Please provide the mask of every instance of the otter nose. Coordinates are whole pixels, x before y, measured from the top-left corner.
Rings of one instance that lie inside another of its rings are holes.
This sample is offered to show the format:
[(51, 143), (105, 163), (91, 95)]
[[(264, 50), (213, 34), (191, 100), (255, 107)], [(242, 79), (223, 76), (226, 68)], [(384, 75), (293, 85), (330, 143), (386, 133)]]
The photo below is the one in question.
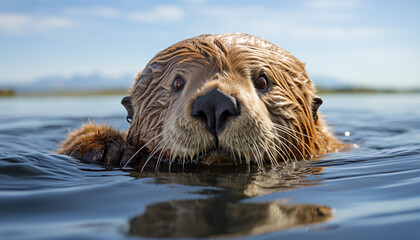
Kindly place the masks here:
[(222, 92), (219, 89), (215, 88), (205, 95), (198, 97), (195, 101), (194, 106), (192, 112), (192, 116), (202, 120), (206, 123), (206, 127), (208, 131), (215, 135), (220, 133), (224, 128), (226, 124), (231, 118), (239, 115), (240, 111), (235, 98)]

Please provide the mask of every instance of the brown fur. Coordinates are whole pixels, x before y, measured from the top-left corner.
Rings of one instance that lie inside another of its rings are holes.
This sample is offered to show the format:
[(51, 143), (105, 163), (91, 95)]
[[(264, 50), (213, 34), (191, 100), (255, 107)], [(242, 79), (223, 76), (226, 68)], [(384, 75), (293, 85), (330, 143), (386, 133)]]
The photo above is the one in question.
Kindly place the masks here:
[[(113, 138), (120, 146), (130, 146), (156, 157), (159, 162), (162, 158), (182, 162), (190, 160), (217, 147), (219, 149), (199, 160), (206, 164), (236, 162), (242, 158), (248, 163), (254, 162), (261, 166), (267, 162), (277, 166), (280, 161), (307, 159), (339, 149), (342, 145), (331, 133), (320, 116), (316, 121), (312, 107), (316, 98), (314, 85), (306, 74), (303, 63), (283, 49), (263, 39), (245, 34), (223, 34), (221, 35), (203, 35), (180, 42), (158, 53), (138, 75), (130, 93), (133, 116), (132, 122), (126, 138), (119, 132), (108, 127), (90, 124), (71, 134), (63, 144), (59, 152), (79, 158), (89, 158), (93, 149), (101, 149), (101, 146), (108, 143), (108, 138)], [(215, 137), (207, 131), (203, 122), (190, 116), (196, 98), (205, 94), (215, 88), (235, 98), (241, 109), (241, 114), (228, 122), (224, 130), (217, 136), (219, 145), (215, 146)], [(269, 90), (263, 93), (256, 90), (252, 81), (264, 74), (269, 83)], [(182, 92), (173, 92), (172, 83), (176, 76), (182, 76), (186, 83)], [(72, 154), (75, 150), (78, 145), (76, 153)]]
[(125, 134), (106, 125), (100, 125), (90, 122), (86, 125), (82, 125), (81, 129), (71, 132), (66, 140), (62, 143), (60, 148), (57, 153), (71, 156), (76, 158), (94, 162), (102, 163), (106, 165), (118, 165), (126, 161), (135, 153), (135, 148), (126, 143), (125, 138), (126, 140)]

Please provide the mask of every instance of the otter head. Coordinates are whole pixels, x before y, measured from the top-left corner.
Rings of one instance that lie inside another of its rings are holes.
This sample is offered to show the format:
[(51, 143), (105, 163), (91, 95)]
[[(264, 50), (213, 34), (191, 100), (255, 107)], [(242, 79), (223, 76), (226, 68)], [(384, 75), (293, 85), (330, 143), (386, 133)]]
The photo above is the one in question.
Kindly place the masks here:
[(304, 65), (287, 51), (263, 39), (245, 34), (223, 34), (221, 35), (203, 35), (180, 42), (158, 53), (138, 75), (132, 88), (130, 96), (123, 99), (123, 103), (128, 112), (127, 118), (131, 123), (127, 138), (128, 142), (151, 156), (177, 162), (195, 161), (210, 164), (255, 163), (261, 166), (266, 163), (276, 165), (281, 161), (305, 159), (331, 150), (339, 144), (330, 134), (326, 126), (317, 112), (322, 100), (315, 95), (313, 85), (305, 72)]

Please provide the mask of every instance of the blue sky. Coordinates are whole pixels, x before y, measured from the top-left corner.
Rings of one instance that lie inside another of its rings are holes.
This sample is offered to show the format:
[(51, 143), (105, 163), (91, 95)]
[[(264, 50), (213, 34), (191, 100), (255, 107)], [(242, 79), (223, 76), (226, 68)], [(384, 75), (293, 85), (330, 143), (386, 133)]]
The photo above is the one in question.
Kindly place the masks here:
[(41, 77), (53, 75), (65, 76), (96, 73), (109, 76), (134, 75), (159, 51), (178, 41), (201, 34), (210, 33), (245, 32), (262, 37), (288, 50), (306, 64), (310, 76), (324, 76), (334, 78), (357, 85), (380, 88), (420, 88), (420, 1), (358, 0), (337, 1), (327, 0), (312, 0), (284, 1), (280, 0), (238, 1), (222, 0), (218, 1), (202, 0), (146, 1), (123, 0), (117, 1), (74, 1), (0, 0), (0, 84), (23, 82), (29, 82)]

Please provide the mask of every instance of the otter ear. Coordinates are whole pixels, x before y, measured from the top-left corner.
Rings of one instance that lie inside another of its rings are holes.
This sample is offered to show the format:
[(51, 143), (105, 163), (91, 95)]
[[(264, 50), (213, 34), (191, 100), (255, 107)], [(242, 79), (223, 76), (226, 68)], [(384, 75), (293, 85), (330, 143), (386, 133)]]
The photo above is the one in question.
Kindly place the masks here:
[(122, 104), (125, 108), (127, 110), (127, 114), (126, 118), (127, 122), (131, 124), (133, 117), (133, 110), (131, 102), (132, 99), (131, 96), (127, 96), (123, 98), (121, 102)]
[(318, 96), (315, 95), (313, 99), (312, 106), (312, 115), (315, 122), (318, 120), (318, 116), (317, 113), (319, 106), (323, 103), (322, 99)]

